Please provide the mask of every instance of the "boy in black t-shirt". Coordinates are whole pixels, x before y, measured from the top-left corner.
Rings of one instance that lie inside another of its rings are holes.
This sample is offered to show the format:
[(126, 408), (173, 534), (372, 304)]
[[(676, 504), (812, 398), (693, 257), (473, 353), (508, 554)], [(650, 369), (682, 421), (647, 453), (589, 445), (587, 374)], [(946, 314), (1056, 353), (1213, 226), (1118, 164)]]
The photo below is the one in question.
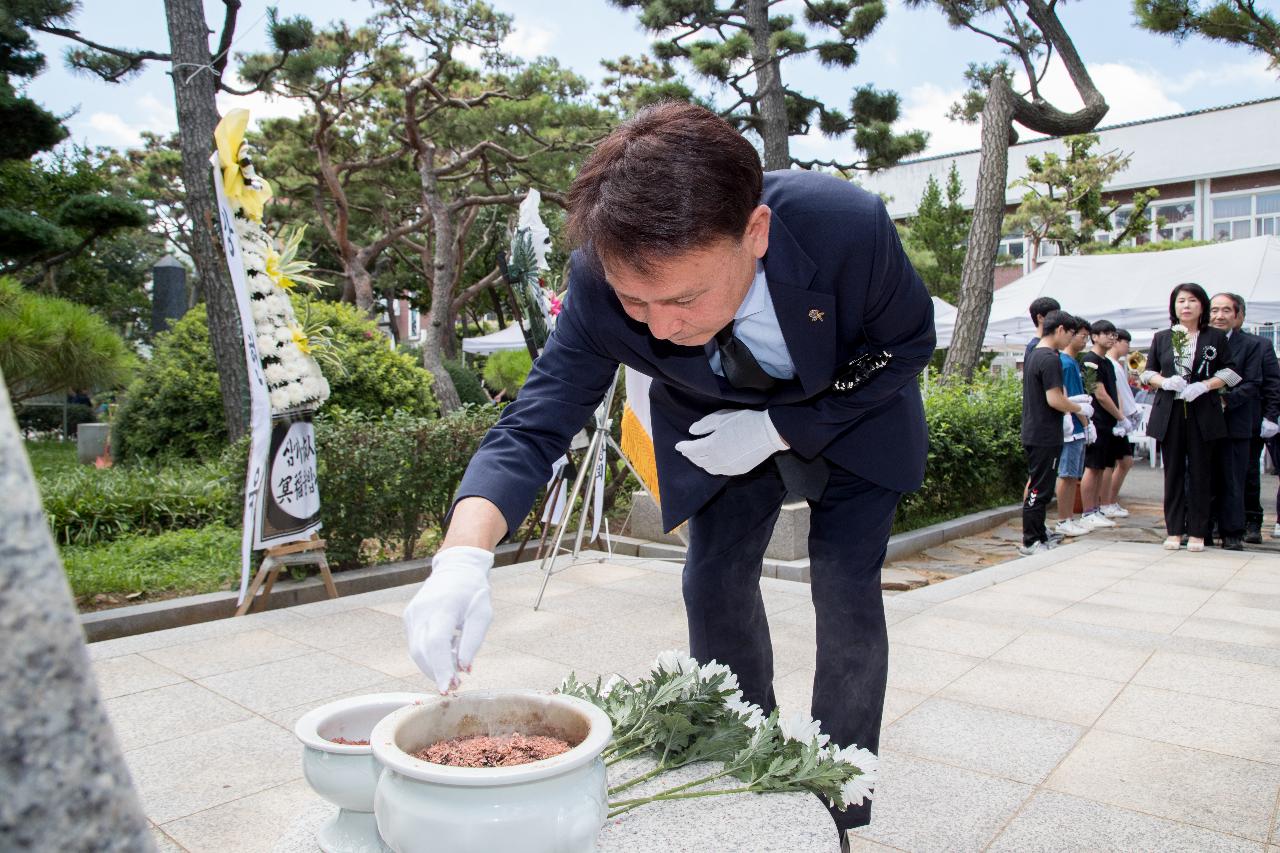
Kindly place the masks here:
[(1096, 378), (1096, 386), (1093, 391), (1093, 423), (1098, 439), (1086, 447), (1084, 476), (1081, 485), (1081, 499), (1084, 512), (1079, 523), (1092, 528), (1115, 527), (1116, 523), (1105, 516), (1100, 510), (1101, 499), (1110, 493), (1110, 481), (1118, 457), (1119, 445), (1113, 433), (1115, 425), (1124, 418), (1119, 408), (1115, 371), (1106, 355), (1116, 342), (1116, 326), (1107, 320), (1099, 320), (1091, 324), (1092, 350), (1083, 356), (1086, 389), (1091, 383), (1091, 375)]
[(1068, 344), (1078, 328), (1075, 318), (1065, 312), (1053, 310), (1043, 320), (1044, 335), (1037, 346), (1031, 350), (1024, 366), (1023, 379), (1023, 406), (1021, 434), (1029, 472), (1027, 493), (1022, 506), (1023, 545), (1019, 550), (1024, 556), (1040, 553), (1050, 549), (1045, 523), (1048, 502), (1053, 498), (1059, 457), (1063, 442), (1063, 413), (1082, 412), (1087, 418), (1094, 412), (1088, 403), (1076, 404), (1067, 399), (1063, 386), (1063, 372), (1058, 353)]
[(1051, 297), (1039, 297), (1032, 302), (1029, 307), (1029, 314), (1032, 322), (1036, 328), (1036, 333), (1027, 343), (1024, 354), (1024, 370), (1026, 362), (1030, 359), (1032, 351), (1038, 344), (1044, 333), (1043, 328), (1043, 322), (1047, 315), (1053, 311), (1059, 310), (1061, 306), (1057, 300)]

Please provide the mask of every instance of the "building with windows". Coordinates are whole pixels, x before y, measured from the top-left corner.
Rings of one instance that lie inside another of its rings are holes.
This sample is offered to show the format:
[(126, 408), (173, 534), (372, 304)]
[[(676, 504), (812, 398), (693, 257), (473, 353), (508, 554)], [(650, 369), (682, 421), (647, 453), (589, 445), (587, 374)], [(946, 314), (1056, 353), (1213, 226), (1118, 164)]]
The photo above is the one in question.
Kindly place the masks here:
[[(1139, 243), (1166, 240), (1232, 240), (1280, 233), (1280, 147), (1275, 140), (1276, 128), (1280, 128), (1280, 101), (1279, 97), (1098, 128), (1100, 143), (1095, 150), (1130, 155), (1130, 163), (1105, 190), (1113, 201), (1132, 197), (1132, 192), (1154, 186), (1160, 193), (1149, 209), (1152, 227), (1133, 241)], [(931, 175), (943, 186), (954, 161), (964, 188), (966, 205), (972, 207), (977, 180), (979, 152), (975, 150), (908, 161), (864, 178), (863, 187), (882, 195), (894, 220), (910, 219)], [(1039, 257), (1030, 258), (1030, 242), (1023, 235), (1010, 233), (1003, 238), (999, 248), (1008, 261), (997, 268), (996, 288), (1022, 276), (1058, 249), (1053, 243), (1041, 243)], [(1065, 146), (1060, 139), (1038, 138), (1017, 143), (1009, 152), (1009, 182), (1024, 174), (1026, 157), (1053, 151), (1065, 157)], [(1006, 200), (1010, 211), (1015, 209), (1025, 190), (1009, 189)], [(1113, 218), (1116, 229), (1122, 228), (1132, 208), (1121, 207)], [(1100, 232), (1099, 240), (1111, 236)]]

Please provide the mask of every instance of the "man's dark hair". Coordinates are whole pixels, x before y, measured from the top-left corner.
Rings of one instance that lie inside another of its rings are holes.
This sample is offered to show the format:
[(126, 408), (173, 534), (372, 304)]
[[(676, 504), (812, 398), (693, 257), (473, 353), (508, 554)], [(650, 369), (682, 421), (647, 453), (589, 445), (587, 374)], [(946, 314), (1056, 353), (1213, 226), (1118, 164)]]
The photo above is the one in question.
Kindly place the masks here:
[(740, 239), (762, 194), (763, 171), (757, 149), (721, 117), (702, 107), (686, 103), (664, 102), (645, 108), (601, 140), (569, 188), (567, 231), (573, 245), (583, 247), (593, 260), (607, 259), (644, 274), (657, 260), (705, 246), (722, 238)]
[(1043, 317), (1043, 336), (1053, 335), (1057, 328), (1062, 327), (1073, 333), (1080, 329), (1080, 322), (1078, 318), (1062, 310), (1052, 310)]
[(1132, 342), (1132, 335), (1127, 329), (1121, 328), (1117, 328), (1116, 331), (1117, 340), (1119, 341)]
[(1204, 288), (1196, 283), (1179, 283), (1171, 292), (1169, 302), (1169, 315), (1172, 324), (1177, 324), (1181, 322), (1176, 313), (1175, 306), (1178, 295), (1183, 292), (1189, 293), (1200, 302), (1202, 310), (1199, 320), (1198, 330), (1207, 329), (1210, 312), (1210, 300)]
[(1032, 302), (1029, 308), (1029, 311), (1032, 322), (1038, 325), (1041, 319), (1046, 317), (1051, 312), (1060, 310), (1061, 306), (1057, 300), (1051, 297), (1039, 297)]
[(1086, 318), (1076, 316), (1075, 318), (1077, 322), (1077, 331), (1082, 328), (1087, 332), (1092, 333), (1093, 328), (1090, 322), (1085, 319)]
[(1103, 319), (1095, 321), (1091, 324), (1091, 334), (1108, 334), (1116, 332), (1116, 326), (1108, 320)]
[(1243, 297), (1239, 294), (1228, 292), (1224, 292), (1216, 295), (1225, 296), (1233, 302), (1237, 316), (1243, 318), (1246, 313), (1246, 303)]

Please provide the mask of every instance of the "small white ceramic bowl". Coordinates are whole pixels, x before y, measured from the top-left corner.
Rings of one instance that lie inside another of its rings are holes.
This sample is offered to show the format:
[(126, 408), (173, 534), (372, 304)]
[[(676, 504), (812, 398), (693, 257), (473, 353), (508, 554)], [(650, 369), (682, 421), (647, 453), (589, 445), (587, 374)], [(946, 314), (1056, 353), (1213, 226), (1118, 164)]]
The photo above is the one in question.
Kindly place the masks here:
[[(590, 853), (607, 815), (607, 780), (600, 754), (612, 736), (611, 720), (597, 707), (577, 698), (528, 690), (466, 692), (442, 698), (428, 705), (399, 708), (374, 726), (371, 742), (374, 754), (384, 769), (376, 790), (374, 809), (381, 838), (396, 853), (493, 853), (498, 850), (525, 853)], [(417, 759), (411, 754), (440, 740), (475, 735), (503, 735), (517, 732), (527, 735), (547, 735), (565, 739), (572, 748), (558, 756), (511, 767), (469, 768), (446, 766)]]
[(437, 701), (439, 697), (408, 692), (372, 694), (334, 701), (307, 712), (295, 725), (294, 734), (304, 746), (303, 767), (306, 779), (317, 794), (337, 806), (339, 811), (317, 831), (317, 841), (324, 853), (386, 853), (387, 849), (380, 839), (373, 814), (375, 790), (380, 770), (369, 745), (342, 744), (333, 742), (333, 738), (369, 741), (375, 725), (388, 714), (406, 706)]

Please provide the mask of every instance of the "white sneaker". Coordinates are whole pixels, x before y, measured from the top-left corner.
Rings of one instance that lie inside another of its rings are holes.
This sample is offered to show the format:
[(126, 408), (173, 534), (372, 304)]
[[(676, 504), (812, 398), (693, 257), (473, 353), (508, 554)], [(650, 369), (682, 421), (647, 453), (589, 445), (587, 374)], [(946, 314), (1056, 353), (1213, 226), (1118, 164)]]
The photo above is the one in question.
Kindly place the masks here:
[(1080, 524), (1094, 528), (1092, 529), (1105, 528), (1112, 528), (1117, 526), (1115, 522), (1105, 517), (1101, 512), (1096, 511), (1081, 516)]
[(1118, 504), (1113, 503), (1100, 507), (1100, 511), (1106, 518), (1124, 518), (1130, 515), (1129, 511)]
[(1092, 528), (1086, 527), (1073, 519), (1067, 519), (1056, 524), (1055, 531), (1065, 536), (1075, 537), (1085, 535), (1092, 532)]
[(1274, 527), (1270, 538), (1276, 539), (1280, 539), (1280, 523), (1277, 523)]
[(1024, 544), (1017, 549), (1022, 556), (1032, 556), (1037, 554), (1046, 553), (1053, 548), (1046, 542), (1036, 542), (1029, 546)]

